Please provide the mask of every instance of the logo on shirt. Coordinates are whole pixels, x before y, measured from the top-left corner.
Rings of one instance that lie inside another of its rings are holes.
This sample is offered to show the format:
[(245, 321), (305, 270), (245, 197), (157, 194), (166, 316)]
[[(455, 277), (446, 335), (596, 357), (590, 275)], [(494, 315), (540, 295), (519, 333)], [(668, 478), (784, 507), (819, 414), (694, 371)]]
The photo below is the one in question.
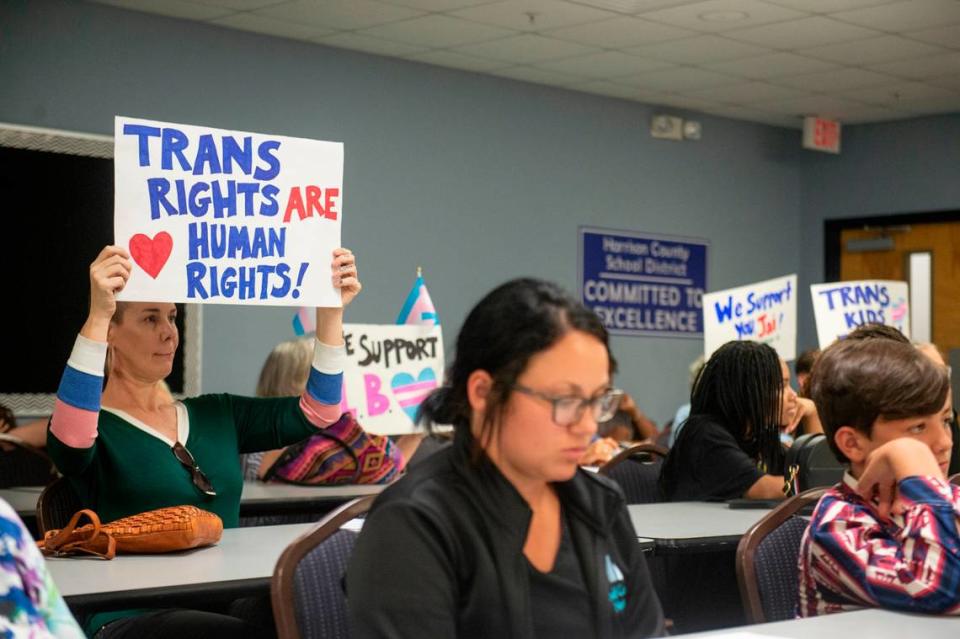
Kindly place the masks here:
[(605, 555), (605, 569), (608, 582), (610, 586), (608, 597), (615, 613), (620, 613), (624, 611), (626, 607), (626, 597), (627, 591), (624, 576), (622, 572), (609, 555)]

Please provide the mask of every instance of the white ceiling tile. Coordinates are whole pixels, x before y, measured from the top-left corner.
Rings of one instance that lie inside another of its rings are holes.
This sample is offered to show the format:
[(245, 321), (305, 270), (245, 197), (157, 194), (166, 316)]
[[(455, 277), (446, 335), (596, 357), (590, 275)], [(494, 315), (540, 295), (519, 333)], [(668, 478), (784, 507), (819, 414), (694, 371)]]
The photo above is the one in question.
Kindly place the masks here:
[(679, 64), (700, 65), (712, 62), (757, 56), (764, 53), (773, 53), (770, 49), (739, 42), (713, 35), (700, 35), (695, 37), (678, 40), (640, 47), (627, 48), (627, 52)]
[(925, 79), (925, 82), (932, 85), (960, 91), (960, 73), (954, 74), (929, 78)]
[(897, 0), (765, 0), (770, 3), (799, 10), (817, 13), (829, 13), (854, 9), (868, 6), (872, 6), (890, 3)]
[(654, 106), (659, 107), (671, 107), (688, 110), (704, 111), (708, 109), (722, 106), (718, 102), (674, 94), (670, 94), (659, 98), (654, 102)]
[(864, 8), (832, 14), (834, 18), (857, 25), (890, 32), (901, 32), (935, 27), (960, 22), (960, 3), (955, 0), (905, 0), (875, 7)]
[(286, 0), (190, 0), (194, 3), (219, 7), (239, 11), (251, 11), (257, 9), (266, 7), (288, 1)]
[(539, 67), (592, 78), (608, 78), (629, 75), (633, 75), (649, 71), (666, 68), (673, 65), (662, 61), (647, 59), (615, 51), (606, 51), (598, 53), (538, 63)]
[[(776, 114), (740, 106), (728, 105), (722, 105), (705, 110), (706, 113), (727, 118), (782, 127), (798, 129), (802, 127), (802, 118), (796, 116)], [(709, 135), (709, 127), (705, 126), (704, 135)]]
[(584, 78), (555, 72), (530, 66), (515, 66), (509, 68), (492, 71), (493, 75), (534, 83), (563, 87), (583, 83)]
[(499, 2), (482, 5), (452, 12), (450, 15), (469, 20), (515, 30), (536, 31), (551, 29), (615, 17), (613, 13), (599, 9), (557, 0), (506, 0)]
[(511, 65), (505, 63), (471, 56), (448, 50), (437, 50), (405, 56), (409, 60), (430, 64), (478, 72), (485, 72)]
[(911, 112), (872, 105), (865, 105), (861, 107), (851, 107), (846, 110), (842, 118), (842, 124), (849, 125), (896, 120), (912, 117)]
[(292, 39), (312, 41), (320, 36), (335, 33), (331, 30), (310, 25), (291, 23), (248, 13), (239, 13), (213, 20), (210, 23), (221, 26), (264, 34), (272, 36)]
[(355, 32), (341, 33), (316, 38), (315, 42), (324, 45), (360, 51), (385, 56), (404, 56), (418, 52), (426, 51), (426, 47), (420, 47), (381, 39)]
[(783, 50), (788, 50), (818, 46), (881, 35), (876, 31), (848, 24), (824, 17), (817, 16), (808, 18), (726, 32), (725, 36), (737, 40)]
[(625, 85), (611, 81), (605, 80), (595, 80), (569, 85), (567, 88), (582, 92), (619, 98), (648, 103), (663, 95), (661, 93), (644, 91), (633, 86)]
[(925, 42), (953, 48), (960, 48), (960, 23), (944, 26), (906, 33), (906, 37)]
[(869, 69), (888, 74), (911, 79), (922, 79), (954, 73), (960, 73), (960, 52), (952, 52), (944, 54), (886, 63), (868, 66)]
[(960, 95), (951, 97), (931, 98), (911, 101), (902, 104), (901, 108), (908, 110), (912, 113), (928, 115), (938, 113), (960, 113)]
[(771, 82), (779, 85), (788, 86), (814, 92), (820, 92), (843, 91), (867, 86), (887, 84), (898, 81), (895, 77), (867, 70), (854, 68), (840, 68), (809, 74), (779, 78), (772, 78)]
[(657, 9), (690, 3), (693, 0), (574, 0), (578, 3), (625, 14), (636, 14)]
[(286, 21), (336, 29), (360, 29), (390, 22), (407, 19), (423, 14), (411, 9), (368, 0), (325, 0), (321, 3), (310, 0), (293, 0), (254, 11), (258, 15), (263, 15)]
[(858, 66), (917, 57), (934, 54), (943, 51), (939, 47), (891, 35), (876, 37), (800, 50), (799, 54), (841, 63), (852, 66)]
[(761, 56), (701, 65), (704, 68), (723, 73), (727, 73), (753, 79), (765, 79), (795, 75), (838, 68), (838, 65), (790, 53), (782, 52)]
[(220, 7), (198, 4), (181, 0), (96, 0), (99, 4), (103, 4), (115, 6), (130, 10), (147, 12), (172, 17), (193, 20), (211, 20), (231, 14), (232, 10)]
[(619, 48), (644, 45), (696, 35), (696, 32), (624, 16), (611, 19), (577, 25), (543, 32), (547, 35), (588, 45), (609, 48)]
[(810, 14), (754, 0), (708, 0), (644, 13), (642, 18), (679, 27), (705, 32), (717, 32), (795, 19), (805, 17)]
[(696, 88), (741, 83), (742, 79), (697, 68), (689, 67), (674, 68), (618, 78), (618, 82), (637, 86), (650, 91), (673, 91)]
[(901, 82), (901, 83), (863, 88), (858, 90), (845, 92), (845, 96), (867, 103), (887, 106), (895, 108), (913, 101), (947, 98), (953, 98), (960, 107), (960, 95), (948, 89), (918, 82)]
[(366, 34), (391, 40), (436, 48), (451, 47), (464, 44), (492, 40), (510, 35), (511, 31), (437, 14), (427, 16), (383, 25), (364, 30)]
[(471, 55), (509, 62), (516, 64), (526, 64), (598, 52), (598, 49), (535, 34), (524, 34), (493, 41), (455, 47), (457, 51)]
[(843, 115), (856, 109), (862, 109), (864, 105), (853, 100), (823, 95), (815, 95), (779, 102), (770, 102), (761, 104), (755, 107), (759, 110), (787, 115), (804, 116), (810, 115), (842, 119)]
[(681, 91), (683, 95), (723, 103), (747, 105), (763, 102), (780, 101), (796, 98), (806, 95), (802, 90), (783, 87), (763, 82), (749, 82), (740, 84), (726, 85), (701, 89)]
[(499, 0), (378, 0), (385, 3), (402, 6), (423, 11), (432, 12), (442, 12), (451, 11), (498, 1)]

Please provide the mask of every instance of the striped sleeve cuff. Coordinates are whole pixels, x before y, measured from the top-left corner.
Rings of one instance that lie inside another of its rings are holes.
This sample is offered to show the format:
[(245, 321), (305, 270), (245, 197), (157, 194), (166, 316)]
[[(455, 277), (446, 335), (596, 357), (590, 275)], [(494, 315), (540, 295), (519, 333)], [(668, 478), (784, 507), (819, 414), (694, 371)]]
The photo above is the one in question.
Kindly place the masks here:
[(78, 336), (64, 372), (57, 393), (57, 399), (70, 406), (95, 412), (99, 411), (103, 382), (103, 372), (107, 344)]
[(346, 345), (332, 346), (323, 343), (316, 339), (314, 341), (314, 355), (312, 367), (317, 371), (327, 374), (335, 374), (342, 373), (344, 369), (346, 360)]
[(68, 361), (68, 365), (78, 371), (95, 376), (103, 377), (107, 348), (107, 343), (97, 341), (78, 335)]

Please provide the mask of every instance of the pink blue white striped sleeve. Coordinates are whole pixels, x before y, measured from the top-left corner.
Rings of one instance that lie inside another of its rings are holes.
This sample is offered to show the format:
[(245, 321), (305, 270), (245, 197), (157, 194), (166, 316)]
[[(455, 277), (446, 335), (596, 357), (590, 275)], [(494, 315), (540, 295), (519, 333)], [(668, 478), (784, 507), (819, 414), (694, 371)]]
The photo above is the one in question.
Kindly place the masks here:
[(899, 498), (906, 504), (905, 512), (888, 523), (879, 521), (870, 505), (839, 499), (821, 501), (810, 525), (809, 566), (818, 595), (813, 598), (842, 604), (844, 599), (856, 604), (919, 612), (960, 614), (960, 532), (957, 525), (960, 512), (960, 490), (938, 478), (917, 476), (904, 479), (898, 485)]
[(315, 339), (314, 356), (306, 387), (300, 399), (300, 407), (309, 422), (318, 428), (325, 428), (338, 420), (341, 414), (341, 403), (344, 365), (346, 358), (345, 346), (329, 346)]
[(73, 448), (90, 448), (94, 444), (97, 434), (97, 427), (103, 383), (103, 375), (107, 346), (105, 342), (94, 341), (78, 335), (59, 386), (50, 425), (51, 432), (62, 443)]

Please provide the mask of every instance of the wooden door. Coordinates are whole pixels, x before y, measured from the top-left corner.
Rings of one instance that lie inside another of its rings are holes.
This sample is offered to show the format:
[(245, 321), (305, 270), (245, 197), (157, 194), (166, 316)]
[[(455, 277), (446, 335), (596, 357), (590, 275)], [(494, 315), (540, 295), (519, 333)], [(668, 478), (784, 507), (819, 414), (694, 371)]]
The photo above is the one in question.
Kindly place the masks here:
[[(960, 355), (960, 296), (956, 290), (960, 279), (960, 222), (900, 225), (882, 228), (846, 229), (841, 232), (841, 249), (840, 272), (841, 280), (882, 279), (909, 281), (908, 262), (910, 252), (930, 252), (932, 256), (932, 339), (949, 363)], [(878, 239), (883, 237), (892, 239), (892, 248), (885, 250), (851, 252), (847, 250), (848, 240)]]

